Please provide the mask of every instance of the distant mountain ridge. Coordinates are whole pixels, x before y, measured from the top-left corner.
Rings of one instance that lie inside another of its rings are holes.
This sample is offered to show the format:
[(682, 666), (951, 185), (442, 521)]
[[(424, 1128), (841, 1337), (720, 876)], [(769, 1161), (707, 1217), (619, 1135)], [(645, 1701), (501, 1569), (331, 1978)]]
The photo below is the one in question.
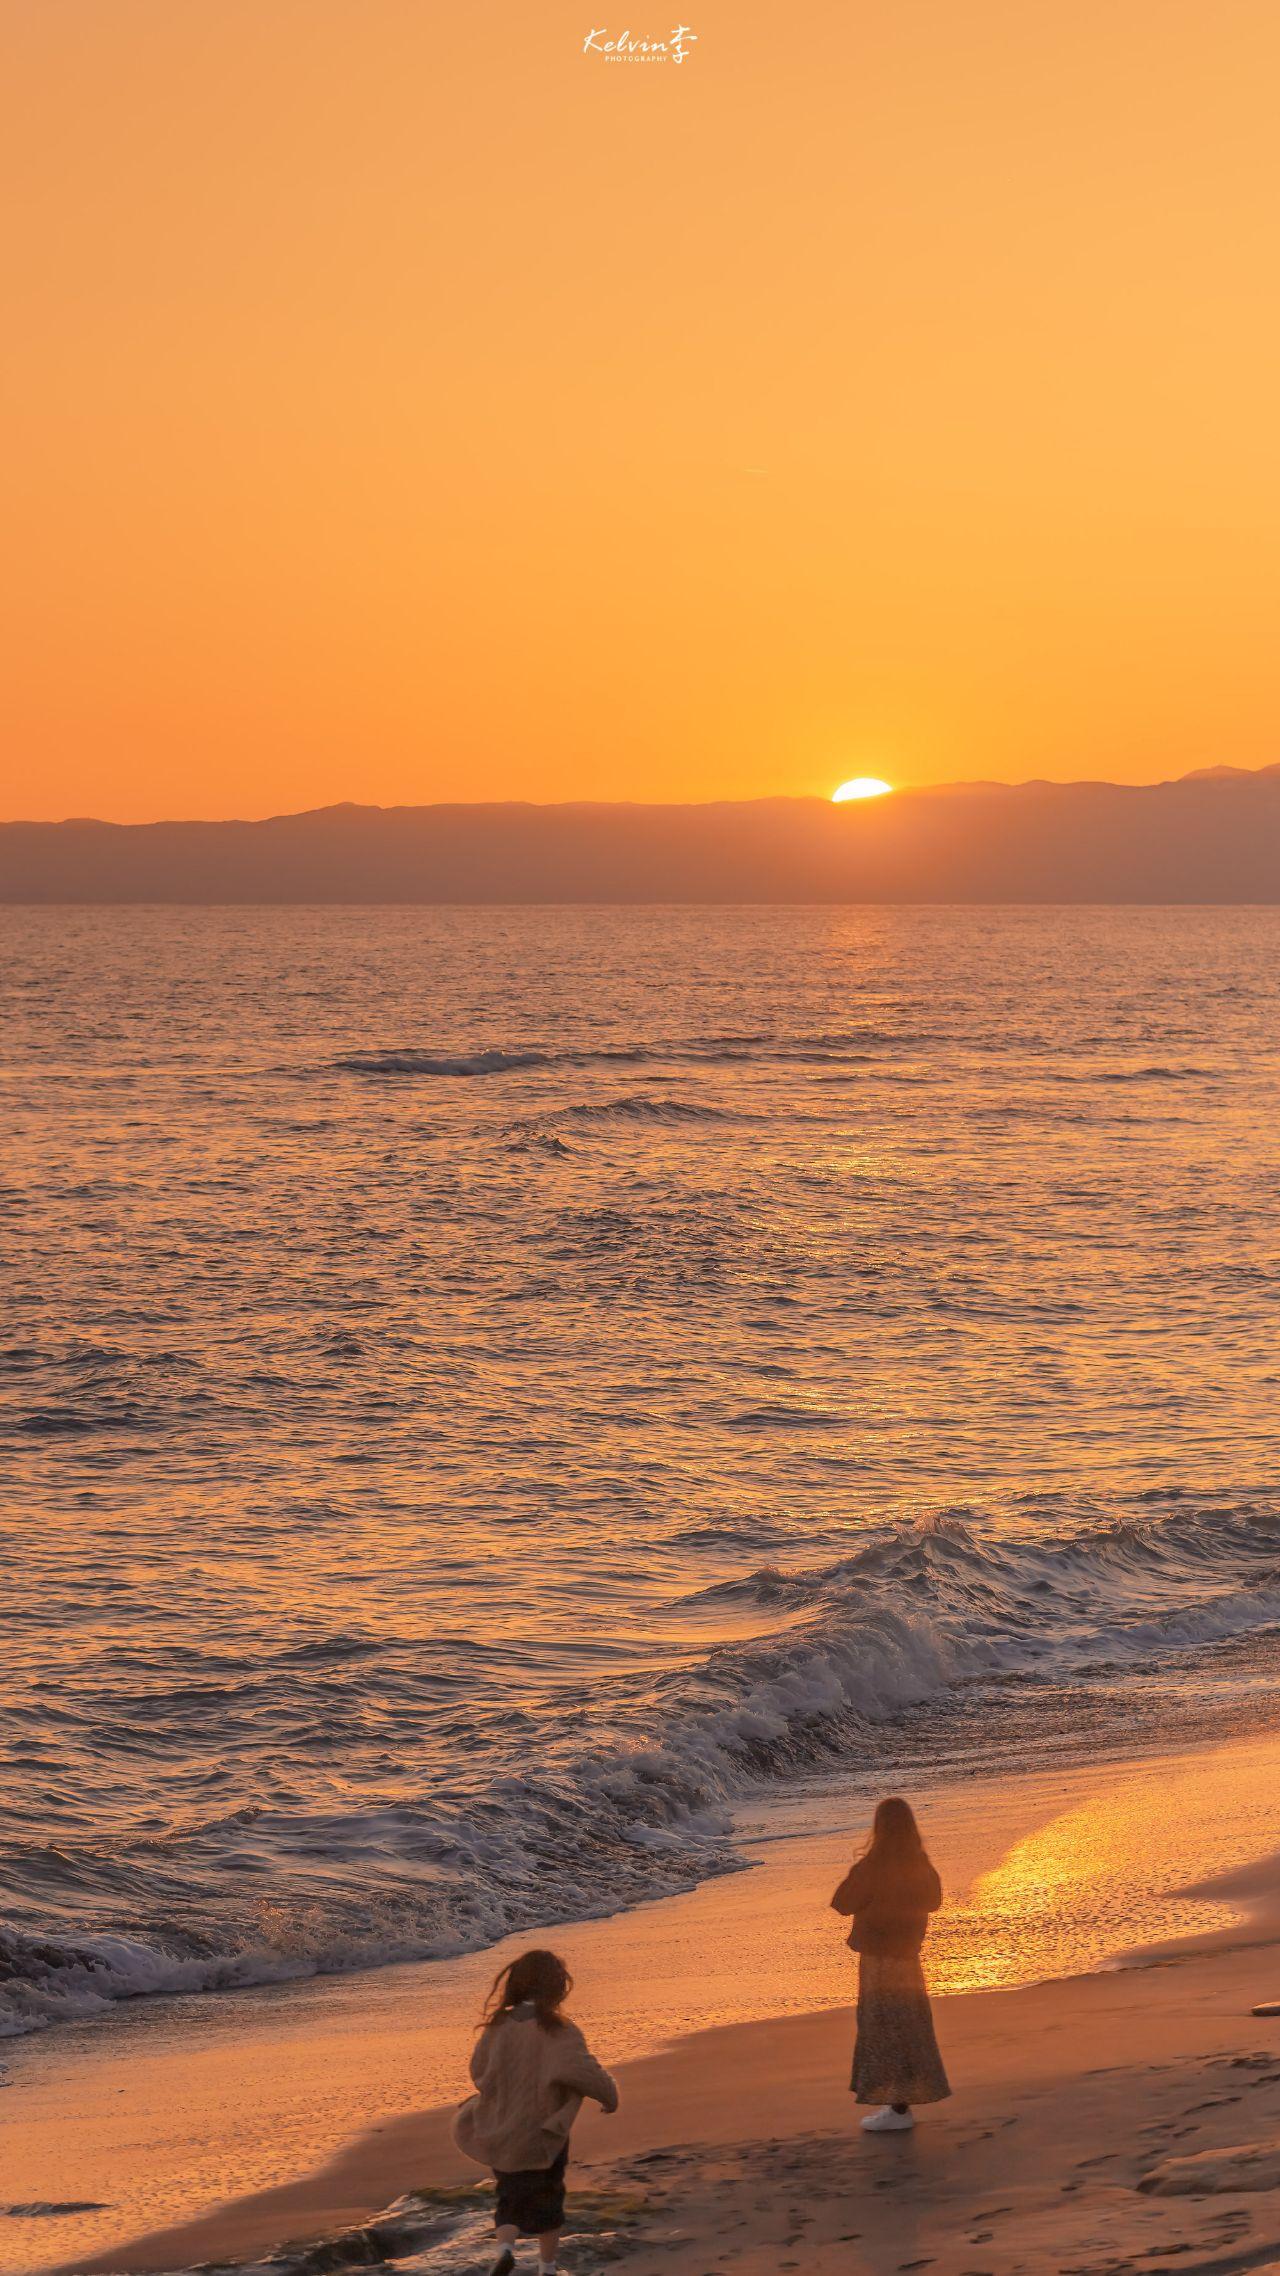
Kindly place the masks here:
[(1279, 903), (1280, 899), (1280, 768), (1211, 767), (1169, 782), (1135, 787), (1099, 782), (943, 785), (837, 806), (820, 799), (772, 799), (691, 805), (479, 803), (383, 808), (346, 804), (258, 821), (111, 824), (93, 820), (0, 824), (0, 902), (6, 903), (746, 903)]

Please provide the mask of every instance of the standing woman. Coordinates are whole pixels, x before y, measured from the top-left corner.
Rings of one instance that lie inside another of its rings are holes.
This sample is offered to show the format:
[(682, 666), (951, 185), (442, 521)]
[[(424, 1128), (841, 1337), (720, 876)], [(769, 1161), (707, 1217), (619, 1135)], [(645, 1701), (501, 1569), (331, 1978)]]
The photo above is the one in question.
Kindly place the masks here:
[(905, 2130), (915, 2125), (911, 2107), (947, 2099), (951, 2091), (939, 2051), (920, 1956), (930, 1915), (942, 1905), (941, 1881), (926, 1852), (910, 1804), (894, 1796), (877, 1805), (870, 1841), (831, 1899), (834, 1910), (854, 1921), (847, 1942), (860, 1957), (856, 2036), (851, 2088), (859, 2102), (882, 2105), (861, 2124), (872, 2133)]

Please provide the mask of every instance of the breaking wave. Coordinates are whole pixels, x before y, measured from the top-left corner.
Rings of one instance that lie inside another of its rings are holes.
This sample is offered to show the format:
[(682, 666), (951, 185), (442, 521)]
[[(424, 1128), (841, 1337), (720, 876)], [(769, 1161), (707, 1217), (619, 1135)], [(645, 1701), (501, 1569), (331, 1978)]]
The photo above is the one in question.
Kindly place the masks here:
[[(25, 1924), (0, 1930), (0, 2034), (22, 2033), (145, 1994), (204, 1991), (477, 1948), (536, 1922), (579, 1919), (671, 1893), (742, 1864), (732, 1840), (734, 1803), (776, 1781), (833, 1767), (879, 1777), (935, 1709), (934, 1760), (998, 1729), (1015, 1749), (1025, 1736), (1029, 1684), (1062, 1701), (1061, 1745), (1089, 1745), (1099, 1725), (1080, 1714), (1083, 1695), (1115, 1731), (1129, 1712), (1123, 1679), (1280, 1628), (1280, 1509), (1190, 1503), (1049, 1536), (988, 1533), (969, 1511), (868, 1532), (848, 1556), (808, 1570), (767, 1563), (689, 1593), (676, 1610), (695, 1624), (749, 1611), (761, 1632), (711, 1649), (660, 1674), (593, 1685), (540, 1730), (536, 1752), (477, 1728), (485, 1775), (463, 1790), (425, 1781), (418, 1800), (319, 1816), (249, 1808), (159, 1839), (40, 1854), (38, 1875), (47, 1898), (62, 1890), (64, 1917), (100, 1916), (108, 1889), (136, 1923), (127, 1933), (43, 1933)], [(251, 1852), (259, 1883), (270, 1866), (268, 1895), (236, 1913), (219, 1900)]]

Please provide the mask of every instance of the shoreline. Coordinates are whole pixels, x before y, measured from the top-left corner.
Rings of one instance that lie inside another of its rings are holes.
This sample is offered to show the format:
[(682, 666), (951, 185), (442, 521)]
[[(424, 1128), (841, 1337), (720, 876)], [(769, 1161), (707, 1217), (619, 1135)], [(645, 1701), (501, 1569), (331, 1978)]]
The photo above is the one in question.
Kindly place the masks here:
[[(1042, 2148), (1057, 2139), (1063, 2156), (1015, 2182), (996, 2151), (987, 2158), (993, 2185), (1029, 2198), (1081, 2195), (1079, 2168), (1119, 2161), (1112, 2119), (1117, 2103), (1133, 2113), (1121, 2136), (1148, 2174), (1174, 2157), (1205, 2156), (1243, 2145), (1220, 2140), (1224, 2115), (1249, 2097), (1250, 2140), (1274, 2141), (1280, 2121), (1280, 2019), (1252, 2019), (1252, 1999), (1280, 1988), (1280, 1913), (1271, 1912), (1269, 1940), (1200, 1955), (1191, 1950), (1112, 1972), (1020, 1988), (942, 1995), (936, 2003), (944, 2053), (959, 2087), (952, 2101), (923, 2114), (915, 2135), (904, 2138), (913, 2172), (923, 2156), (933, 2167), (946, 2151), (1035, 2117)], [(667, 2203), (674, 2185), (706, 2190), (721, 2161), (768, 2150), (780, 2173), (788, 2171), (786, 2150), (832, 2141), (880, 2187), (885, 2146), (857, 2133), (847, 2089), (851, 2012), (840, 2009), (695, 2033), (662, 2052), (619, 2065), (623, 2107), (617, 2119), (586, 2111), (574, 2135), (578, 2190), (636, 2181), (638, 2165), (657, 2160)], [(365, 2131), (312, 2175), (96, 2255), (41, 2263), (37, 2276), (140, 2276), (313, 2243), (383, 2213), (408, 2191), (469, 2191), (483, 2178), (451, 2145), (452, 2108), (431, 2109)], [(1260, 2266), (1259, 2254), (1280, 2255), (1280, 2158), (1273, 2191), (1226, 2192), (1251, 2197), (1249, 2241), (1237, 2236), (1232, 2267)], [(1185, 2097), (1239, 2064), (1245, 2083), (1237, 2093), (1208, 2094), (1189, 2108)], [(1126, 2208), (1115, 2202), (1111, 2176), (1106, 2218), (1148, 2219), (1146, 2196)], [(927, 2189), (916, 2213), (923, 2247), (935, 2200)], [(903, 2171), (904, 2145), (893, 2142), (889, 2172)], [(1137, 2040), (1140, 2059), (1116, 2059)], [(637, 2266), (648, 2249), (640, 2222)], [(1025, 2164), (1026, 2136), (1012, 2158)]]
[[(4, 2100), (6, 2163), (0, 2201), (98, 2201), (96, 2214), (1, 2225), (0, 2264), (9, 2276), (178, 2266), (368, 2219), (407, 2189), (475, 2181), (448, 2141), (480, 1990), (505, 1953), (499, 1947), (443, 1967), (419, 1965), (135, 2011), (116, 2030), (33, 2050)], [(1248, 2029), (1246, 1989), (1280, 1989), (1259, 1948), (1280, 1935), (1278, 1864), (1280, 1737), (1269, 1735), (1111, 1769), (1100, 1789), (1097, 1767), (990, 1778), (932, 1793), (928, 1820), (947, 1862), (950, 1900), (929, 1953), (958, 2096), (912, 2140), (968, 2122), (973, 2097), (1030, 2074), (1016, 2047), (1061, 2038), (1072, 2008), (1163, 2035), (1172, 2059), (1179, 2051), (1160, 2014), (1211, 1966), (1230, 1987), (1220, 2048)], [(580, 1985), (573, 2001), (598, 2046), (629, 2083), (621, 2120), (585, 2121), (576, 2139), (588, 2173), (633, 2157), (684, 2154), (690, 2140), (729, 2144), (788, 2130), (847, 2137), (851, 1968), (827, 1900), (849, 1851), (848, 1834), (792, 1835), (760, 1839), (754, 1870), (574, 1931), (565, 1942)], [(1161, 1822), (1182, 1879), (1143, 1916), (1182, 1930), (1135, 1947), (1113, 1843), (1137, 1815), (1151, 1869)], [(1013, 1981), (966, 1988), (964, 1970), (1014, 1969)], [(738, 2074), (753, 2064), (766, 2084), (755, 2098)], [(1045, 1895), (1065, 1903), (1073, 1946)], [(1081, 1951), (1101, 1974), (1078, 1973)]]

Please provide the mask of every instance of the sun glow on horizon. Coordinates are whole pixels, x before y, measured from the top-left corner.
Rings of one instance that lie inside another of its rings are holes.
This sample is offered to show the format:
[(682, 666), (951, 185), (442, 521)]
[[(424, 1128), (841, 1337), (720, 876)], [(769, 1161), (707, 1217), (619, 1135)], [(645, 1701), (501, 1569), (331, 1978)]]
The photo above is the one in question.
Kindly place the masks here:
[(864, 776), (853, 778), (841, 784), (832, 794), (832, 804), (876, 798), (891, 792), (893, 785), (881, 779)]

